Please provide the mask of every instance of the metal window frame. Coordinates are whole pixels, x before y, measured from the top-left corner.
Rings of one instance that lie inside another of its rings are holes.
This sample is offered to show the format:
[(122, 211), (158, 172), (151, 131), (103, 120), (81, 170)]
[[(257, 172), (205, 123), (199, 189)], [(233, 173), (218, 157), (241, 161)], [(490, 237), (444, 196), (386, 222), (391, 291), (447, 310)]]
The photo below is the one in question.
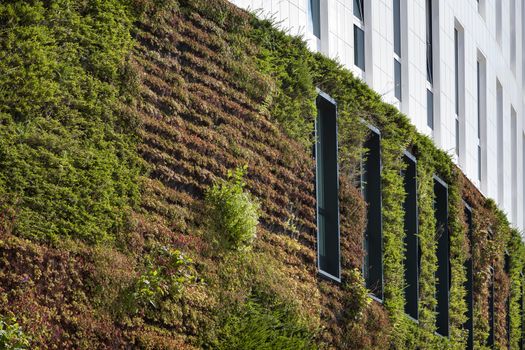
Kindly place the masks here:
[[(470, 302), (470, 306), (473, 310), (470, 310), (472, 318), (466, 322), (465, 327), (469, 333), (467, 339), (467, 350), (473, 349), (474, 331), (474, 299), (474, 293), (473, 286), (474, 288), (473, 255), (472, 257), (473, 245), (472, 237), (470, 234), (471, 226), (468, 227), (469, 232), (467, 233), (469, 241), (470, 251), (470, 261), (471, 265), (470, 267), (471, 271), (467, 270), (467, 274), (471, 273), (471, 281), (472, 285), (470, 287), (470, 294), (471, 299)], [(471, 221), (473, 221), (473, 217), (474, 211), (471, 205), (466, 201), (462, 200), (465, 210), (469, 210), (471, 217)], [(471, 322), (470, 329), (467, 326), (469, 321)], [(469, 312), (468, 308), (469, 306), (467, 304), (467, 312)], [(468, 275), (467, 277), (467, 283), (468, 281)]]
[[(379, 185), (379, 193), (380, 197), (379, 202), (379, 208), (381, 215), (380, 225), (381, 229), (380, 228), (381, 240), (380, 238), (381, 246), (381, 295), (379, 296), (373, 293), (368, 293), (369, 297), (382, 304), (384, 300), (384, 265), (383, 254), (384, 246), (383, 223), (383, 218), (382, 211), (383, 207), (382, 202), (382, 184), (380, 180)], [(381, 143), (382, 138), (381, 131), (376, 127), (365, 120), (361, 118), (361, 120), (370, 131), (376, 134), (379, 138), (379, 176), (381, 180), (383, 164), (382, 160)], [(363, 180), (363, 155), (360, 162), (360, 191), (362, 195), (364, 195)], [(364, 277), (365, 275), (365, 266), (363, 261), (362, 267), (361, 271)], [(364, 239), (363, 242), (364, 245)]]
[(403, 150), (403, 155), (407, 157), (411, 161), (414, 163), (415, 169), (415, 183), (416, 189), (415, 194), (416, 198), (416, 206), (415, 210), (416, 210), (415, 214), (417, 223), (416, 228), (415, 237), (416, 235), (416, 245), (417, 249), (416, 253), (417, 261), (417, 270), (416, 281), (417, 289), (416, 287), (417, 303), (417, 318), (415, 318), (405, 312), (405, 315), (411, 320), (418, 324), (419, 324), (419, 297), (420, 291), (419, 284), (420, 270), (421, 268), (419, 260), (420, 253), (419, 240), (419, 208), (418, 204), (419, 198), (417, 189), (418, 185), (417, 172), (417, 159), (412, 153), (407, 150)]
[[(440, 334), (436, 329), (435, 334), (444, 338), (449, 338), (450, 336), (450, 280), (451, 276), (450, 267), (450, 237), (449, 224), (448, 220), (450, 219), (449, 214), (449, 185), (436, 174), (433, 175), (433, 180), (436, 181), (446, 189), (447, 196), (446, 199), (446, 212), (447, 218), (446, 227), (447, 239), (449, 240), (448, 245), (447, 260), (448, 258), (447, 275), (447, 307), (448, 311), (447, 316), (447, 335)], [(438, 271), (439, 269), (439, 255), (438, 257)], [(438, 320), (436, 317), (436, 324)], [(440, 304), (438, 303), (436, 307)]]
[[(318, 152), (318, 122), (318, 118), (315, 118), (315, 136), (316, 144), (315, 148), (316, 170), (316, 185), (315, 189), (316, 193), (316, 222), (317, 230), (316, 234), (317, 244), (317, 268), (319, 275), (330, 280), (341, 283), (341, 255), (340, 217), (339, 198), (338, 201), (337, 224), (337, 235), (339, 243), (338, 245), (339, 269), (339, 276), (335, 276), (321, 269), (320, 263), (319, 246), (319, 239), (320, 235), (319, 224), (318, 185), (318, 174), (319, 170), (317, 166)], [(337, 102), (329, 95), (318, 88), (315, 89), (319, 97), (334, 105), (335, 109), (336, 127), (336, 143), (337, 177), (338, 181), (340, 173), (339, 171), (338, 150), (338, 122), (337, 124), (338, 115)], [(339, 194), (339, 180), (336, 186)]]

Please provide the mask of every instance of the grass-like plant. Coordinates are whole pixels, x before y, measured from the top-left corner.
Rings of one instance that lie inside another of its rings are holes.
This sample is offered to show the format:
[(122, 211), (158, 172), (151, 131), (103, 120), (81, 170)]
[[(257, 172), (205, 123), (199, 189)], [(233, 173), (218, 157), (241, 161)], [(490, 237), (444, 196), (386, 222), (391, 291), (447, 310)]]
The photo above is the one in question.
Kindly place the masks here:
[(256, 237), (256, 232), (259, 219), (259, 203), (245, 188), (246, 184), (244, 178), (248, 167), (244, 166), (228, 172), (227, 180), (218, 180), (212, 187), (207, 190), (205, 198), (208, 217), (208, 227), (210, 231), (213, 242), (217, 247), (227, 250), (245, 250), (249, 248)]

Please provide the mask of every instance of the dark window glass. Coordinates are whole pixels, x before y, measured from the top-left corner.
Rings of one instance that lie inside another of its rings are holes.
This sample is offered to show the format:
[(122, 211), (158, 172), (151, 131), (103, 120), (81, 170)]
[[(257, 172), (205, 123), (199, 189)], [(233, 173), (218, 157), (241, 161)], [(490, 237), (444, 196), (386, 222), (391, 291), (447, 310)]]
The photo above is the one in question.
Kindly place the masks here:
[(316, 153), (317, 157), (317, 201), (318, 223), (318, 260), (319, 268), (321, 272), (337, 279), (340, 277), (339, 241), (339, 215), (338, 192), (338, 182), (336, 106), (324, 98), (320, 96), (317, 99), (318, 116), (317, 123), (317, 149)]
[(465, 328), (468, 332), (467, 337), (467, 350), (473, 349), (473, 269), (472, 254), (473, 250), (472, 248), (473, 240), (473, 221), (472, 212), (469, 206), (465, 206), (465, 214), (466, 222), (468, 230), (469, 250), (469, 256), (465, 263), (465, 269), (467, 276), (467, 280), (465, 285), (466, 293), (467, 315), (467, 320), (465, 324)]
[(482, 146), (478, 145), (478, 179), (481, 180), (482, 164), (482, 152), (481, 147)]
[(313, 34), (318, 38), (320, 38), (320, 0), (310, 0), (311, 20), (312, 20), (313, 28)]
[(394, 29), (394, 51), (400, 58), (401, 56), (401, 29), (400, 0), (393, 0), (393, 13), (394, 19), (393, 17)]
[(437, 284), (436, 287), (437, 312), (436, 323), (437, 333), (446, 337), (449, 335), (449, 287), (450, 283), (449, 258), (449, 243), (448, 220), (448, 189), (446, 184), (435, 176), (434, 183), (434, 192), (435, 196), (434, 207), (436, 222), (437, 252), (438, 265), (436, 273)]
[[(506, 299), (506, 326), (507, 344), (510, 344), (511, 338), (511, 327), (510, 306), (510, 292)], [(504, 268), (505, 272), (507, 275), (510, 280), (510, 255), (507, 253), (505, 253)]]
[(433, 41), (432, 18), (432, 0), (426, 0), (426, 58), (427, 74), (427, 78), (428, 82), (433, 83)]
[(491, 272), (489, 290), (489, 305), (488, 303), (489, 311), (489, 333), (487, 341), (487, 344), (491, 349), (494, 345), (494, 331), (495, 327), (494, 302), (495, 301), (494, 294), (494, 270), (492, 266), (491, 268)]
[(394, 66), (395, 86), (395, 96), (400, 102), (402, 99), (402, 90), (401, 69), (401, 63), (396, 59), (394, 59)]
[(455, 69), (455, 109), (456, 115), (459, 115), (459, 34), (457, 29), (454, 29), (454, 49), (455, 59), (454, 63)]
[(419, 258), (418, 235), (418, 219), (417, 186), (417, 179), (416, 160), (408, 153), (403, 156), (407, 168), (402, 173), (406, 195), (404, 203), (405, 257), (404, 261), (405, 273), (405, 313), (417, 320), (418, 316), (419, 285), (418, 281), (419, 273)]
[(354, 25), (354, 59), (355, 65), (361, 69), (361, 70), (365, 71), (365, 44), (364, 31), (359, 27)]
[(459, 121), (456, 117), (455, 122), (455, 146), (456, 154), (459, 155), (460, 143), (460, 126)]
[(434, 112), (433, 93), (429, 90), (427, 90), (427, 124), (432, 130), (434, 127)]
[[(520, 349), (524, 349), (525, 347), (525, 285), (522, 281), (521, 285), (521, 289), (520, 308), (521, 327), (520, 342)], [(523, 282), (523, 275), (521, 275), (521, 279)]]
[(365, 233), (364, 242), (365, 257), (363, 267), (363, 274), (366, 282), (366, 286), (377, 298), (382, 299), (383, 289), (382, 243), (382, 226), (381, 203), (381, 165), (380, 136), (378, 132), (371, 131), (369, 136), (364, 146), (368, 151), (362, 162), (361, 181), (362, 192), (367, 205), (367, 225)]
[(478, 62), (477, 60), (477, 122), (478, 138), (480, 138), (481, 132), (480, 128), (481, 124), (481, 74), (480, 69), (481, 69), (479, 60)]
[(362, 21), (364, 20), (364, 0), (353, 0), (353, 14)]

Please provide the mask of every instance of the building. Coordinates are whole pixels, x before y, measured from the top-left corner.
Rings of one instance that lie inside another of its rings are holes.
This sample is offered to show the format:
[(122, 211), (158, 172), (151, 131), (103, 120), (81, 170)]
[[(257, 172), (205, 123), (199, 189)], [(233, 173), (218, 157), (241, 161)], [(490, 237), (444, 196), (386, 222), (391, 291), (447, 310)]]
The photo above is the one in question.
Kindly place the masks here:
[(291, 34), (303, 36), (312, 50), (321, 52), (338, 61), (362, 79), (388, 102), (395, 105), (408, 116), (419, 131), (433, 138), (435, 144), (450, 154), (469, 179), (488, 197), (493, 198), (507, 214), (510, 221), (522, 231), (525, 227), (525, 134), (524, 130), (525, 42), (525, 4), (516, 0), (372, 0), (232, 0), (236, 5), (256, 12), (260, 17), (271, 18)]

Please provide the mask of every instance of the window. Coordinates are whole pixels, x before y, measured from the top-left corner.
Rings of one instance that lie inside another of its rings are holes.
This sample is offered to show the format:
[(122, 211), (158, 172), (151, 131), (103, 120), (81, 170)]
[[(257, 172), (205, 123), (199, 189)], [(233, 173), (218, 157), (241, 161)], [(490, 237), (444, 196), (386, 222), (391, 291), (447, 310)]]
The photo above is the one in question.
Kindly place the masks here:
[(485, 8), (486, 4), (485, 0), (477, 0), (478, 13), (483, 17), (485, 17)]
[(338, 175), (337, 146), (337, 114), (335, 102), (321, 92), (317, 99), (318, 116), (316, 126), (317, 139), (316, 152), (317, 201), (318, 249), (318, 267), (321, 274), (337, 281), (340, 281), (340, 263), (339, 230)]
[(353, 13), (355, 17), (357, 17), (360, 21), (364, 21), (364, 0), (353, 0)]
[(459, 120), (460, 119), (456, 118), (456, 153), (459, 157)]
[(509, 4), (510, 8), (510, 14), (509, 12), (510, 18), (510, 61), (511, 69), (514, 74), (516, 73), (516, 0), (510, 0)]
[(464, 70), (464, 33), (460, 24), (457, 21), (454, 30), (454, 42), (455, 90), (455, 116), (456, 142), (455, 146), (459, 164), (462, 165), (462, 162), (465, 158), (465, 148), (464, 141), (465, 143), (464, 132), (465, 128), (464, 111)]
[(365, 23), (364, 16), (364, 0), (353, 0), (354, 27), (354, 62), (355, 66), (359, 67), (364, 73), (365, 70), (365, 34), (364, 27)]
[(433, 27), (432, 11), (432, 0), (426, 0), (426, 60), (427, 76), (427, 80), (431, 85), (433, 82), (433, 32), (432, 25)]
[[(507, 344), (510, 344), (511, 337), (511, 327), (510, 306), (510, 290), (509, 293), (506, 299), (506, 326)], [(504, 266), (504, 270), (510, 281), (510, 256), (507, 251), (506, 253), (505, 251)]]
[(502, 35), (502, 1), (495, 1), (496, 5), (496, 39), (499, 45), (501, 45)]
[(457, 28), (455, 28), (454, 31), (454, 56), (455, 54), (454, 63), (455, 71), (454, 69), (455, 85), (455, 111), (456, 115), (459, 115), (459, 33)]
[(521, 273), (520, 276), (522, 281), (521, 286), (520, 311), (521, 321), (520, 344), (520, 349), (524, 349), (525, 347), (525, 285), (523, 282), (523, 273)]
[(478, 52), (477, 67), (477, 121), (478, 137), (477, 141), (478, 147), (478, 178), (480, 182), (481, 191), (486, 191), (487, 183), (486, 185), (487, 163), (486, 155), (487, 149), (487, 138), (486, 97), (486, 60), (479, 50)]
[(417, 321), (418, 319), (419, 282), (419, 274), (418, 217), (417, 188), (417, 180), (416, 159), (409, 153), (405, 151), (404, 160), (406, 167), (402, 174), (404, 181), (404, 186), (406, 195), (404, 203), (405, 258), (404, 260), (405, 274), (405, 313)]
[(469, 250), (469, 256), (465, 263), (465, 269), (467, 276), (467, 280), (465, 285), (466, 293), (467, 315), (467, 320), (464, 326), (468, 333), (467, 342), (467, 349), (473, 349), (473, 266), (472, 255), (473, 251), (472, 247), (473, 241), (473, 221), (472, 210), (470, 206), (465, 203), (465, 217), (468, 230)]
[(518, 163), (517, 150), (518, 145), (517, 142), (517, 114), (514, 108), (511, 105), (511, 124), (510, 128), (511, 138), (511, 172), (512, 188), (516, 190), (511, 191), (512, 197), (512, 217), (515, 223), (517, 222), (518, 210), (518, 196), (517, 185), (518, 187), (517, 168)]
[(395, 57), (394, 60), (394, 68), (395, 88), (395, 96), (400, 102), (402, 99), (402, 91), (401, 64)]
[(400, 58), (401, 56), (401, 6), (400, 1), (402, 0), (393, 0), (393, 13), (394, 19), (393, 17), (394, 29), (394, 51)]
[(320, 0), (309, 0), (309, 17), (312, 27), (312, 31), (314, 35), (318, 38), (320, 38)]
[(354, 59), (355, 65), (361, 69), (361, 70), (365, 71), (365, 43), (364, 32), (361, 28), (354, 24)]
[(400, 102), (402, 99), (402, 79), (401, 72), (402, 68), (401, 63), (401, 0), (393, 0), (393, 17), (394, 31), (393, 29), (394, 37), (394, 82), (395, 86), (394, 87), (395, 96)]
[(432, 130), (434, 127), (434, 112), (433, 93), (429, 90), (427, 88), (427, 124)]
[(497, 106), (497, 145), (498, 185), (498, 201), (501, 206), (504, 202), (504, 162), (503, 147), (504, 143), (503, 124), (503, 92), (502, 87), (498, 79), (496, 88)]
[(368, 207), (367, 216), (367, 225), (364, 240), (364, 248), (365, 254), (363, 268), (363, 274), (366, 282), (366, 286), (377, 298), (382, 299), (383, 289), (382, 243), (381, 184), (381, 163), (380, 140), (380, 132), (376, 129), (370, 126), (370, 134), (364, 146), (368, 151), (362, 162), (361, 181), (362, 192)]
[(434, 178), (434, 193), (435, 197), (434, 204), (434, 209), (436, 221), (437, 253), (437, 257), (438, 265), (436, 273), (437, 284), (436, 287), (437, 311), (436, 323), (437, 333), (448, 338), (449, 332), (449, 287), (450, 283), (449, 260), (449, 243), (448, 220), (448, 187), (441, 179), (436, 176)]
[(494, 315), (495, 307), (494, 309), (495, 301), (495, 293), (494, 295), (495, 290), (494, 285), (494, 269), (492, 266), (490, 270), (491, 274), (490, 276), (489, 293), (488, 311), (489, 317), (489, 333), (487, 341), (487, 346), (492, 348), (494, 345), (494, 340), (495, 320), (495, 313)]

